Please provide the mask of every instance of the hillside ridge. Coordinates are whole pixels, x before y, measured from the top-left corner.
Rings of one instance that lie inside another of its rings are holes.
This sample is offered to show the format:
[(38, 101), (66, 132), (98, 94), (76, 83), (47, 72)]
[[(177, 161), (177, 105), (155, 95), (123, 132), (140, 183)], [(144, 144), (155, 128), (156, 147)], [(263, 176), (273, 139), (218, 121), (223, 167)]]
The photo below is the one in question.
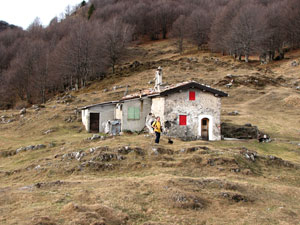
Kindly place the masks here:
[[(291, 52), (286, 60), (267, 65), (261, 65), (252, 58), (253, 62), (248, 65), (234, 60), (231, 57), (196, 51), (192, 45), (181, 55), (177, 53), (175, 44), (171, 39), (154, 43), (130, 46), (131, 50), (148, 53), (124, 60), (116, 69), (116, 75), (89, 84), (86, 88), (59, 94), (44, 104), (17, 110), (0, 110), (0, 224), (134, 224), (153, 225), (164, 224), (297, 224), (300, 214), (299, 201), (300, 197), (299, 186), (299, 153), (300, 149), (298, 108), (299, 100), (299, 86), (298, 66), (292, 66), (292, 62), (300, 59), (300, 52)], [(112, 136), (104, 134), (93, 135), (85, 131), (81, 122), (80, 107), (91, 104), (122, 98), (126, 92), (132, 93), (141, 89), (153, 87), (154, 72), (158, 65), (163, 66), (163, 81), (172, 84), (193, 79), (229, 93), (229, 97), (222, 100), (222, 121), (240, 125), (251, 123), (271, 136), (273, 141), (269, 143), (260, 143), (256, 140), (246, 140), (211, 142), (202, 141), (184, 142), (175, 138), (171, 146), (163, 135), (161, 145), (155, 146), (153, 137), (147, 133)], [(230, 114), (236, 110), (238, 114)]]

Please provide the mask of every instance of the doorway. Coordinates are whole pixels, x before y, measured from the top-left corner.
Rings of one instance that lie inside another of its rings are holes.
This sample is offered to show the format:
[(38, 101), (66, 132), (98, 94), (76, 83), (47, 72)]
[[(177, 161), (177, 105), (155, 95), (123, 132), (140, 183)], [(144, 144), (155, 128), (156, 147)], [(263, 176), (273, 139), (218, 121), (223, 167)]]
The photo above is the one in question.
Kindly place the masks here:
[(209, 119), (207, 118), (203, 118), (201, 121), (201, 136), (203, 140), (209, 140)]
[(95, 133), (99, 133), (99, 127), (100, 117), (100, 113), (90, 113), (90, 132)]

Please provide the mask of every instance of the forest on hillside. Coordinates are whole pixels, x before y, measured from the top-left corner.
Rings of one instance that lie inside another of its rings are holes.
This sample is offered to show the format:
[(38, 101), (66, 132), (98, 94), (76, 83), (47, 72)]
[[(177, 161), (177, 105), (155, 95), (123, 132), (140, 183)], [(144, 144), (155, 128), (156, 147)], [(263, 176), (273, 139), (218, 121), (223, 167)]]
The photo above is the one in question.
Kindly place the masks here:
[(9, 26), (0, 32), (0, 108), (21, 107), (32, 104), (43, 103), (50, 97), (59, 92), (85, 87), (87, 81), (104, 78), (109, 73), (114, 74), (115, 66), (120, 62), (128, 45), (132, 42), (154, 41), (160, 39), (172, 38), (176, 41), (180, 54), (184, 49), (184, 40), (188, 40), (200, 49), (231, 55), (239, 60), (243, 58), (246, 63), (251, 55), (259, 55), (262, 61), (267, 63), (273, 60), (283, 59), (285, 52), (300, 47), (300, 7), (299, 0), (145, 0), (91, 0), (88, 2), (84, 1), (77, 6), (67, 9), (62, 18), (54, 18), (47, 27), (43, 27), (37, 18), (26, 30), (13, 26)]

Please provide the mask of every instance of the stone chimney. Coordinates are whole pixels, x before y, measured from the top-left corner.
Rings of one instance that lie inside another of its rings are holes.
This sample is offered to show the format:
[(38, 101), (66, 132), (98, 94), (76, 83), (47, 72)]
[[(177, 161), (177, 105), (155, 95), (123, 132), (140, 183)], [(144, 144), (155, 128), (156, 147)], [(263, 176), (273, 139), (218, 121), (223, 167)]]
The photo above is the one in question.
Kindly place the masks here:
[(162, 79), (162, 68), (163, 67), (159, 66), (156, 71), (155, 76), (155, 85), (154, 90), (157, 91), (161, 91)]

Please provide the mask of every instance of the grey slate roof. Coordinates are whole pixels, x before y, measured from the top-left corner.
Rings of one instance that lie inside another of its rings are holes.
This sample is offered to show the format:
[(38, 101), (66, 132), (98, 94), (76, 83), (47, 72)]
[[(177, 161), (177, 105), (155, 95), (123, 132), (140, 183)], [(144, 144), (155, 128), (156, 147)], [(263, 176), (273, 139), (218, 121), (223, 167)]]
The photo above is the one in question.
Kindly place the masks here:
[(80, 108), (78, 109), (83, 110), (97, 106), (106, 105), (117, 105), (115, 104), (119, 103), (119, 101), (111, 101), (107, 102), (104, 102), (96, 104), (94, 104), (86, 106)]
[(121, 102), (125, 100), (129, 100), (144, 97), (151, 97), (164, 96), (180, 91), (178, 90), (194, 89), (192, 88), (197, 89), (214, 94), (217, 97), (226, 97), (229, 95), (228, 94), (219, 90), (212, 88), (209, 86), (202, 84), (199, 83), (195, 81), (185, 81), (187, 82), (179, 83), (174, 85), (168, 86), (163, 87), (162, 91), (158, 92), (153, 89), (140, 90), (142, 91), (138, 92), (125, 96), (119, 101), (113, 101), (90, 105), (80, 108), (82, 110), (90, 108), (96, 106), (103, 105), (116, 104)]

